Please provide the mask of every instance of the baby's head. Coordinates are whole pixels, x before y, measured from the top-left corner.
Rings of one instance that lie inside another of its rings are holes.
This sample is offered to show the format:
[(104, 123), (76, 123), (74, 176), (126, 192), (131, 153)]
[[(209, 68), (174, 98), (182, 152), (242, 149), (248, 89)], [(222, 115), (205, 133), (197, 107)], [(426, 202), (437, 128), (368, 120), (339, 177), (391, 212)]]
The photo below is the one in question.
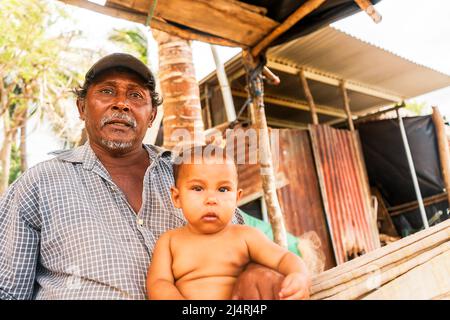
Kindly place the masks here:
[(189, 230), (199, 233), (215, 233), (220, 231), (230, 223), (235, 211), (238, 201), (242, 194), (242, 190), (238, 189), (238, 184), (237, 169), (233, 158), (228, 156), (223, 148), (212, 145), (195, 146), (182, 152), (176, 159), (173, 167), (175, 184), (171, 189), (173, 203), (177, 208), (181, 208), (188, 223)]

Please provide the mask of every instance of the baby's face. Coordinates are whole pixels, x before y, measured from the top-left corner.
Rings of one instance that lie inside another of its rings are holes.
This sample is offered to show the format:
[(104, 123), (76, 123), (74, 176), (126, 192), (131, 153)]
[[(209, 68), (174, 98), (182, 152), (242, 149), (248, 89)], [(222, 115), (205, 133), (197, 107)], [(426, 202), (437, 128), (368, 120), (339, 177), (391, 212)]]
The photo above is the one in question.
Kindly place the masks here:
[(209, 234), (221, 231), (225, 226), (229, 224), (233, 216), (238, 201), (243, 191), (237, 189), (237, 174), (234, 162), (214, 163), (203, 163), (198, 164), (183, 164), (180, 170), (176, 185), (177, 186), (172, 188), (172, 196), (175, 206), (182, 209), (191, 231)]

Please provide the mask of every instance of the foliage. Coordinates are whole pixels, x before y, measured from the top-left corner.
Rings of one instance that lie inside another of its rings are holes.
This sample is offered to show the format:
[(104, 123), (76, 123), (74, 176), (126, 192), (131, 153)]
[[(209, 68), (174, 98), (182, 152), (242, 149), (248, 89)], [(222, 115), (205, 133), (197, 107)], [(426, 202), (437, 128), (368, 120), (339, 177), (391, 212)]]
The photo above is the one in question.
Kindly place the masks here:
[(123, 47), (127, 52), (136, 56), (142, 61), (146, 64), (148, 64), (148, 40), (147, 35), (144, 29), (139, 27), (128, 29), (115, 29), (109, 34), (108, 39), (113, 42)]
[(12, 144), (11, 155), (11, 160), (10, 169), (9, 180), (9, 184), (13, 183), (19, 176), (21, 173), (21, 160), (20, 156), (19, 149), (16, 144)]
[[(81, 34), (77, 31), (65, 32), (57, 32), (60, 22), (68, 16), (59, 4), (54, 1), (40, 0), (0, 0), (0, 61), (0, 118), (3, 122), (0, 126), (3, 130), (0, 154), (2, 177), (2, 185), (7, 178), (9, 170), (8, 163), (4, 158), (10, 153), (15, 157), (12, 147), (17, 139), (17, 133), (21, 128), (26, 126), (29, 118), (37, 114), (42, 122), (46, 116), (50, 121), (57, 135), (65, 140), (69, 140), (71, 145), (76, 144), (77, 135), (72, 133), (73, 127), (68, 126), (66, 107), (66, 101), (71, 95), (70, 89), (77, 86), (81, 82), (82, 76), (77, 69), (79, 64), (73, 62), (73, 57), (82, 58), (81, 52), (77, 51), (77, 55), (72, 54), (71, 42)], [(26, 157), (24, 150), (20, 156)]]
[(407, 103), (406, 104), (405, 109), (406, 109), (412, 112), (416, 115), (423, 115), (426, 111), (427, 107), (426, 102), (420, 102), (412, 101)]

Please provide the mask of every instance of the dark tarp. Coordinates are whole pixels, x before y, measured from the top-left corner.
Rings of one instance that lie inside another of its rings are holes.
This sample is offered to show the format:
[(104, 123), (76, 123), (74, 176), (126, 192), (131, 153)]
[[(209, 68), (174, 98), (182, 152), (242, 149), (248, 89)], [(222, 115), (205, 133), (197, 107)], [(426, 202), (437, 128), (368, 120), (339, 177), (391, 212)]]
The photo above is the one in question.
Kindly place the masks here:
[[(358, 12), (361, 12), (361, 10), (354, 0), (327, 0), (322, 5), (306, 16), (288, 30), (273, 42), (272, 42), (270, 46), (274, 46), (311, 33), (321, 28)], [(240, 0), (243, 2), (266, 8), (268, 10), (267, 15), (270, 18), (280, 23), (287, 19), (293, 12), (308, 0)], [(372, 4), (376, 4), (382, 0), (371, 0)]]
[[(360, 124), (358, 127), (368, 174), (370, 185), (378, 188), (388, 206), (394, 206), (417, 200), (397, 119), (383, 120)], [(440, 166), (437, 141), (434, 125), (431, 116), (421, 116), (419, 117), (411, 117), (403, 119), (422, 196), (424, 198), (443, 193), (445, 188)], [(419, 209), (392, 218), (398, 232), (403, 235), (416, 231), (422, 227), (422, 222)], [(430, 206), (426, 208), (428, 219), (432, 218), (438, 210), (443, 210), (442, 219), (448, 214), (445, 209), (449, 206), (445, 200), (445, 203)]]
[[(356, 13), (361, 12), (361, 10), (354, 0), (327, 0), (320, 6), (302, 19), (272, 42), (269, 47), (288, 42), (297, 38), (311, 33), (323, 27)], [(284, 22), (292, 13), (308, 0), (239, 0), (242, 2), (266, 8), (267, 12), (266, 16), (280, 23)], [(184, 25), (176, 23), (172, 21), (171, 24), (179, 28), (188, 30), (191, 32), (207, 35), (209, 33), (192, 29)], [(372, 0), (373, 5), (382, 0)]]

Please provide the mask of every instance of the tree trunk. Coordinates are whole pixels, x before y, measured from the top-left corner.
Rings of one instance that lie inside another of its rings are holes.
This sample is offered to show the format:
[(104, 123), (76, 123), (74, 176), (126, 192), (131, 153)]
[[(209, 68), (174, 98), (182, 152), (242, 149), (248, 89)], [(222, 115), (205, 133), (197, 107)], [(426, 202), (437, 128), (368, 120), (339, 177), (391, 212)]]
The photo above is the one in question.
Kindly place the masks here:
[(26, 134), (27, 132), (27, 120), (28, 120), (26, 115), (23, 115), (23, 117), (20, 124), (20, 149), (19, 149), (21, 164), (20, 162), (21, 171), (22, 173), (26, 171), (28, 169), (27, 158)]
[(177, 146), (193, 143), (204, 144), (204, 127), (201, 112), (201, 108), (198, 84), (195, 77), (195, 72), (192, 57), (192, 51), (189, 42), (178, 37), (170, 35), (161, 31), (153, 30), (154, 39), (159, 43), (159, 77), (161, 89), (164, 100), (164, 116), (163, 121), (164, 141), (163, 145), (165, 148), (172, 149)]
[(0, 182), (0, 195), (4, 193), (4, 192), (8, 187), (9, 177), (10, 171), (11, 155), (12, 141), (13, 135), (10, 130), (9, 121), (9, 116), (8, 112), (5, 112), (2, 117), (3, 119), (3, 124), (4, 138), (2, 146), (0, 150), (0, 163), (1, 167)]

